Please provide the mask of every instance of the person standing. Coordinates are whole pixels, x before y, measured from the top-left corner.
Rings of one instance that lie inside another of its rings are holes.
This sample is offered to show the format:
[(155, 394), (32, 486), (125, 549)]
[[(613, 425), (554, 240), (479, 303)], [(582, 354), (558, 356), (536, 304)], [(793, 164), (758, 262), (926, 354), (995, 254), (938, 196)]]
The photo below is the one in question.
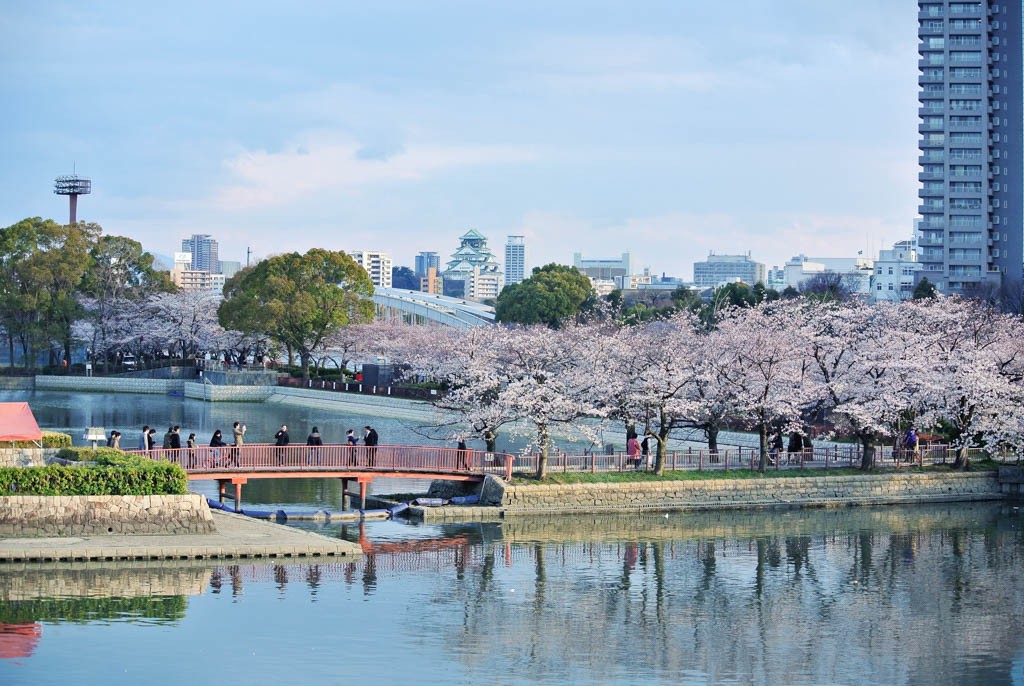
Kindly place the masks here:
[(645, 468), (650, 467), (650, 440), (651, 436), (646, 433), (644, 439), (640, 442), (642, 463)]
[(165, 451), (171, 448), (171, 437), (173, 433), (173, 426), (169, 426), (168, 429), (163, 438), (162, 447)]
[(357, 448), (358, 440), (354, 433), (354, 429), (348, 429), (346, 436), (346, 443), (349, 456), (349, 464), (353, 466), (357, 464)]
[(186, 441), (188, 461), (189, 468), (196, 468), (196, 437), (195, 433), (190, 433)]
[(245, 424), (235, 421), (233, 424), (233, 443), (232, 456), (235, 466), (239, 466), (240, 462), (240, 456), (241, 448), (244, 443), (244, 438), (247, 428)]
[(140, 450), (146, 450), (150, 449), (148, 443), (148, 438), (149, 426), (144, 424), (140, 437), (138, 446)]
[(468, 456), (468, 450), (464, 438), (460, 438), (457, 445), (457, 452), (456, 469), (469, 469)]
[(640, 446), (636, 434), (632, 434), (627, 440), (627, 446), (626, 450), (627, 454), (627, 464), (631, 465), (635, 469), (639, 469), (640, 462), (639, 457)]
[(376, 451), (378, 443), (379, 437), (376, 431), (371, 426), (367, 425), (365, 428), (365, 432), (363, 440), (365, 447), (366, 445), (367, 463), (367, 467), (373, 467), (375, 463)]
[(307, 463), (310, 464), (320, 465), (320, 448), (323, 444), (322, 438), (319, 432), (318, 427), (314, 426), (311, 431), (307, 439), (306, 445), (310, 447), (309, 454), (307, 458)]
[(120, 439), (122, 434), (118, 431), (115, 430), (111, 432), (111, 442), (110, 446), (116, 450), (120, 450)]
[(149, 428), (149, 429), (146, 435), (147, 447), (146, 449), (149, 451), (153, 451), (155, 448), (155, 436), (156, 432), (155, 428)]
[(170, 438), (170, 448), (173, 450), (180, 450), (181, 446), (180, 431), (180, 426), (175, 425), (172, 430)]
[(286, 425), (282, 424), (281, 428), (275, 435), (275, 446), (279, 448), (277, 452), (278, 464), (283, 466), (286, 452), (285, 448), (288, 446), (290, 440)]

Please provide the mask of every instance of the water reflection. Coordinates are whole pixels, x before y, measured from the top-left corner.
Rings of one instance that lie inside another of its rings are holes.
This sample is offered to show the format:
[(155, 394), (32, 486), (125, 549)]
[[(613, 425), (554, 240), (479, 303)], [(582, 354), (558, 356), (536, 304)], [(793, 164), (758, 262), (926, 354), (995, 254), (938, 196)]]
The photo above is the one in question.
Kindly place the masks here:
[[(140, 570), (141, 586), (184, 600), (183, 615), (168, 609), (158, 643), (171, 654), (215, 638), (224, 649), (189, 657), (192, 670), (214, 665), (244, 680), (256, 678), (331, 682), (343, 654), (345, 679), (462, 683), (485, 680), (503, 683), (1010, 684), (1022, 651), (1023, 545), (1020, 511), (996, 504), (813, 511), (510, 519), (500, 523), (420, 526), (386, 522), (320, 528), (324, 532), (360, 542), (365, 553), (358, 561), (285, 564), (246, 563)], [(20, 595), (47, 594), (79, 584), (83, 594), (125, 594), (132, 583), (118, 572), (73, 576), (39, 567), (20, 587)], [(45, 675), (34, 657), (24, 659), (22, 677), (58, 674), (76, 663), (73, 651), (63, 655), (47, 630), (40, 638), (36, 655), (48, 655)], [(67, 627), (97, 651), (117, 640), (102, 625), (69, 606), (82, 622)], [(54, 605), (40, 616), (17, 615), (17, 602), (5, 595), (3, 623), (58, 622)], [(167, 680), (185, 677), (181, 667), (163, 662)], [(142, 650), (137, 661), (158, 659)]]

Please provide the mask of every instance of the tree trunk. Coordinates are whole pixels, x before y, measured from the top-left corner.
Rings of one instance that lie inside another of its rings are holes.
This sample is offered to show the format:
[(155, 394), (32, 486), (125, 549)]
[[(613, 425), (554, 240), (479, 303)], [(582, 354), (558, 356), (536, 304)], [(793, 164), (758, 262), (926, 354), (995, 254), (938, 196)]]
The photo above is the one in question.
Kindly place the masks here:
[(547, 425), (538, 425), (538, 461), (537, 466), (536, 477), (539, 481), (545, 478), (547, 470), (548, 447), (549, 441), (549, 434)]
[(866, 471), (870, 471), (874, 469), (875, 446), (872, 435), (860, 436), (862, 452), (861, 470)]
[(970, 465), (969, 454), (969, 444), (964, 444), (957, 448), (956, 458), (953, 464), (953, 469), (967, 471)]
[(759, 442), (759, 456), (758, 469), (757, 471), (762, 474), (766, 473), (767, 463), (768, 446), (767, 425), (766, 421), (761, 421), (758, 426)]
[(719, 427), (713, 424), (709, 424), (704, 427), (704, 429), (707, 439), (709, 451), (716, 454), (718, 451), (718, 445), (717, 440), (719, 433)]
[(667, 450), (667, 443), (668, 431), (663, 429), (657, 434), (656, 456), (654, 472), (657, 476), (664, 476)]

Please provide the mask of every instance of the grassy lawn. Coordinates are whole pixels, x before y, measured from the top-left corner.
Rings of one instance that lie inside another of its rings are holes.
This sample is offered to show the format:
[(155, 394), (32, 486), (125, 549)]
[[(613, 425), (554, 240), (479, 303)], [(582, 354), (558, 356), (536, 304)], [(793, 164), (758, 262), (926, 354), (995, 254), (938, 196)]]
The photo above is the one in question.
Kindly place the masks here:
[[(829, 469), (817, 468), (770, 470), (763, 474), (749, 470), (703, 470), (667, 471), (660, 477), (651, 472), (638, 472), (634, 471), (594, 473), (586, 472), (549, 473), (542, 481), (532, 476), (516, 475), (512, 481), (512, 485), (540, 485), (602, 483), (621, 483), (726, 479), (796, 478), (802, 477), (847, 476), (870, 474), (937, 473), (947, 473), (953, 471), (949, 465), (930, 466), (903, 468), (877, 468), (869, 472), (864, 472), (857, 468), (845, 468)], [(990, 460), (976, 460), (971, 463), (970, 472), (993, 471), (999, 466)]]

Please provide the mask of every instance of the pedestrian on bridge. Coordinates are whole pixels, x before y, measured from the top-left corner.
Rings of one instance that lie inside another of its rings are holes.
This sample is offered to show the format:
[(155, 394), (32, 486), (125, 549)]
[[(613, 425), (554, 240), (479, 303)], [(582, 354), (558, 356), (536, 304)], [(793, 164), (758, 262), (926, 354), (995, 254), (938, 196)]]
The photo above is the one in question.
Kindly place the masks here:
[(349, 463), (351, 466), (355, 466), (357, 462), (357, 451), (356, 447), (358, 443), (358, 439), (355, 435), (353, 429), (348, 429), (346, 436), (346, 441), (349, 457)]
[(373, 467), (375, 462), (376, 448), (379, 438), (377, 433), (370, 425), (365, 426), (364, 443), (366, 447), (367, 463), (367, 467)]
[(283, 465), (284, 463), (286, 450), (283, 449), (289, 444), (290, 440), (286, 425), (282, 424), (281, 428), (275, 435), (275, 446), (279, 448), (277, 454), (278, 464)]
[(220, 429), (217, 429), (212, 436), (209, 444), (212, 449), (212, 466), (215, 467), (220, 466), (218, 463), (220, 455), (220, 448), (225, 447), (226, 445), (222, 438), (222, 433)]
[(315, 425), (307, 438), (306, 445), (311, 447), (307, 459), (307, 463), (310, 464), (320, 465), (320, 447), (323, 446), (323, 441), (318, 429)]
[(469, 458), (469, 452), (464, 438), (460, 438), (457, 445), (457, 452), (456, 469), (469, 469), (468, 456)]
[(233, 443), (232, 456), (235, 466), (239, 466), (240, 462), (240, 449), (243, 445), (244, 441), (243, 439), (247, 429), (246, 425), (236, 421), (233, 424)]
[(149, 450), (148, 442), (148, 438), (149, 426), (144, 424), (140, 437), (139, 444), (139, 450)]

